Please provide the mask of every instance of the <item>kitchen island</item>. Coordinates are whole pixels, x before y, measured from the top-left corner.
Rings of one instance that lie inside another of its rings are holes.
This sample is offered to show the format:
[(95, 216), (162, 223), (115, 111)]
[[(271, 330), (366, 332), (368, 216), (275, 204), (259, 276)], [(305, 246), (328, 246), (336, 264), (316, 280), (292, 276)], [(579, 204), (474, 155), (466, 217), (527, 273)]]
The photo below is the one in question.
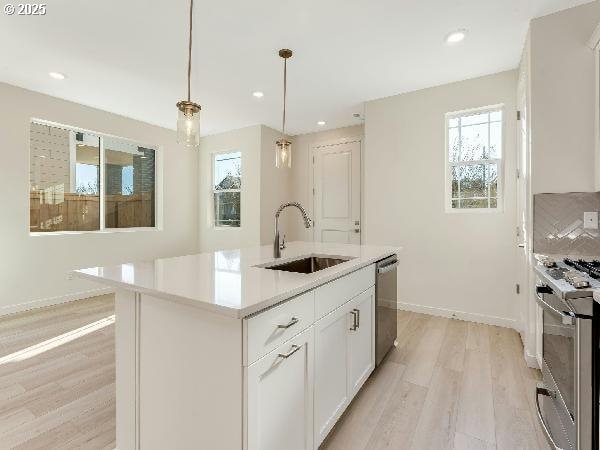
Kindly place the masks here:
[(291, 242), (278, 260), (273, 259), (271, 246), (222, 251), (79, 270), (75, 274), (116, 288), (117, 430), (117, 448), (122, 449), (196, 449), (227, 450), (314, 449), (319, 446), (374, 368), (375, 364), (375, 263), (398, 252), (399, 248), (338, 244)]

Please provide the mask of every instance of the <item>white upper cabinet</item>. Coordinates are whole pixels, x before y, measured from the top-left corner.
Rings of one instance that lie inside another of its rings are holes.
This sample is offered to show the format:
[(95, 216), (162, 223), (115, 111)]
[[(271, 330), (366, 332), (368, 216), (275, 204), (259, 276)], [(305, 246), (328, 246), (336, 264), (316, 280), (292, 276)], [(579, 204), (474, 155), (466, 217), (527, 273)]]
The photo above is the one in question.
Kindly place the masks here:
[(245, 447), (249, 450), (313, 450), (313, 444), (313, 338), (313, 327), (311, 327), (250, 366), (246, 370), (247, 392), (247, 443)]

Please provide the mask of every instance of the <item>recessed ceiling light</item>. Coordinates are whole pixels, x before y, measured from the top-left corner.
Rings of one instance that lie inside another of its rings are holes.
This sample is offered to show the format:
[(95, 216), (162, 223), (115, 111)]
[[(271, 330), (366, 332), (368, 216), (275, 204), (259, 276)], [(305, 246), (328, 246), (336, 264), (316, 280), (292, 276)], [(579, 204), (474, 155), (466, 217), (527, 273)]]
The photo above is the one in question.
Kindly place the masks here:
[(446, 44), (453, 45), (451, 44), (456, 44), (464, 40), (466, 36), (467, 32), (466, 30), (462, 29), (451, 32), (447, 35), (445, 39)]
[(327, 123), (324, 121), (319, 121), (318, 120), (317, 125), (322, 126), (323, 126)]
[(264, 95), (264, 93), (260, 91), (255, 91), (251, 94), (255, 97), (258, 98), (262, 98)]
[(58, 80), (63, 80), (67, 77), (62, 73), (58, 72), (49, 72), (48, 75), (52, 78)]

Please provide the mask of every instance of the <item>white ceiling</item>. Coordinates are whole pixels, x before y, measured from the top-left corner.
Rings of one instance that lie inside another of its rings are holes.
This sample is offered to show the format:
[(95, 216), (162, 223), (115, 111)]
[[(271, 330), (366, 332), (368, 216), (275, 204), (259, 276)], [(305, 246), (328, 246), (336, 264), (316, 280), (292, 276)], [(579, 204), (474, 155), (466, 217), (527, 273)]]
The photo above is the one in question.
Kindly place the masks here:
[[(518, 63), (530, 19), (583, 3), (589, 0), (228, 0), (216, 1), (196, 0), (192, 98), (203, 106), (202, 129), (204, 135), (261, 123), (277, 129), (281, 124), (282, 63), (276, 51), (284, 46), (295, 50), (288, 66), (288, 128), (292, 134), (361, 123), (351, 115), (361, 111), (363, 101), (515, 68)], [(0, 15), (0, 80), (5, 82), (170, 128), (176, 124), (176, 102), (186, 96), (187, 19), (188, 5), (186, 0), (169, 1), (165, 0), (49, 0), (46, 15), (34, 17)], [(458, 28), (468, 28), (468, 37), (462, 44), (450, 47), (443, 43), (444, 36)], [(69, 77), (63, 81), (53, 80), (46, 74), (50, 71), (64, 72)], [(264, 91), (264, 98), (257, 100), (250, 94), (256, 90)], [(317, 120), (327, 120), (326, 127), (317, 127)]]

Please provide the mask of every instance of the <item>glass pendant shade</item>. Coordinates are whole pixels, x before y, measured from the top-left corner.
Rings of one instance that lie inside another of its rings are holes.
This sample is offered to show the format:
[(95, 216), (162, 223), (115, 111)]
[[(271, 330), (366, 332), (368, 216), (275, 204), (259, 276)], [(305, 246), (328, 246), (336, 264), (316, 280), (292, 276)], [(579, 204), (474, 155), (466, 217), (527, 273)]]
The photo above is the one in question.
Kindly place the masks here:
[(176, 105), (179, 110), (177, 124), (177, 142), (187, 148), (192, 149), (198, 148), (200, 141), (200, 116), (201, 106), (191, 100), (191, 83), (192, 61), (192, 50), (193, 12), (194, 0), (190, 0), (189, 17), (189, 32), (188, 55), (187, 80), (187, 100), (179, 101)]
[(179, 110), (177, 124), (177, 142), (188, 148), (195, 148), (199, 146), (200, 138), (200, 108), (182, 107), (178, 103)]
[(281, 139), (276, 142), (276, 159), (275, 163), (277, 168), (291, 168), (291, 143), (285, 139)]

